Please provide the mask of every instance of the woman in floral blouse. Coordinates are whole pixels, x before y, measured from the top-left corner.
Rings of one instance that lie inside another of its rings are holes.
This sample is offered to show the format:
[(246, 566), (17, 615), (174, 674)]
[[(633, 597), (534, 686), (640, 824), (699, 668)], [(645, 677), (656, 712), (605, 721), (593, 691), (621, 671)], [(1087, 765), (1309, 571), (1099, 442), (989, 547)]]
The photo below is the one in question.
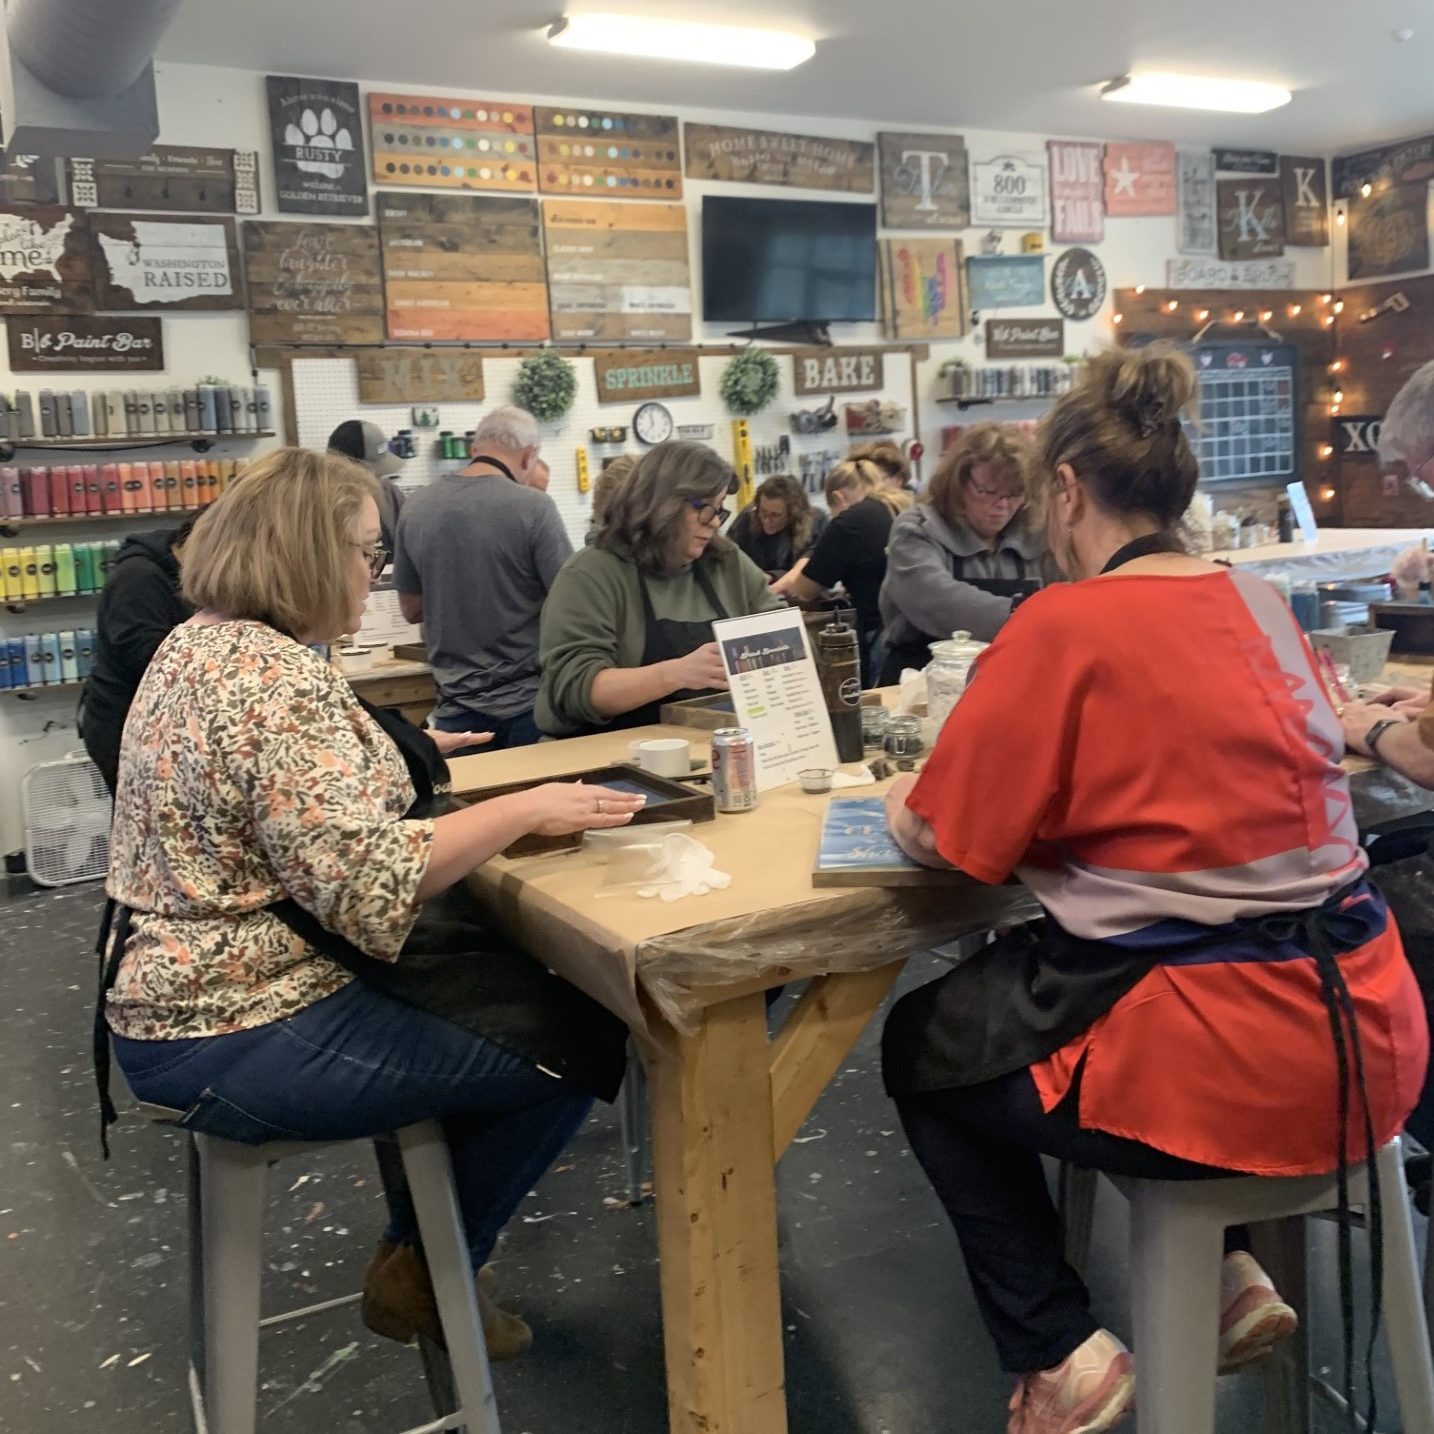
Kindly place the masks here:
[[(160, 646), (135, 696), (121, 750), (109, 883), (122, 951), (107, 1009), (116, 1056), (138, 1098), (185, 1110), (189, 1128), (256, 1144), (276, 1138), (339, 1139), (377, 1135), (426, 1118), (444, 1118), (475, 1269), (486, 1259), (505, 1220), (573, 1134), (622, 1055), (613, 1019), (523, 953), (449, 912), (426, 948), (413, 931), (422, 906), (525, 833), (560, 834), (627, 823), (641, 799), (581, 784), (552, 784), (423, 821), (405, 818), (416, 796), (404, 756), (329, 664), (309, 647), (357, 629), (372, 577), (384, 564), (373, 477), (340, 457), (288, 448), (262, 459), (198, 521), (186, 551), (183, 590), (198, 612)], [(439, 1332), (428, 1275), (415, 1248), (412, 1209), (398, 1209), (366, 1279), (364, 1317), (372, 1329), (402, 1339)], [(482, 1296), (485, 1332), (494, 1355), (516, 1354), (531, 1340), (526, 1324)], [(462, 945), (437, 982), (456, 1001), (452, 1019), (425, 1009), (436, 982), (406, 991), (409, 964), (433, 977), (435, 949)], [(365, 980), (317, 948), (349, 953)]]

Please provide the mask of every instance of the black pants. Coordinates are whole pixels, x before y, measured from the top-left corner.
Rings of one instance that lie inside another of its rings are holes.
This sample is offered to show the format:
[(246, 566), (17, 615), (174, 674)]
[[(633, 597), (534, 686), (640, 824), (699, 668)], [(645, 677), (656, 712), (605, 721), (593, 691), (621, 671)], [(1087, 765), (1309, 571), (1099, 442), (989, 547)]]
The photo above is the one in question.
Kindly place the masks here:
[[(1182, 1160), (1128, 1139), (1079, 1128), (1077, 1088), (1049, 1114), (1043, 1111), (1033, 1077), (1023, 1070), (983, 1084), (896, 1098), (896, 1102), (909, 1142), (955, 1227), (980, 1311), (1006, 1372), (1022, 1374), (1054, 1368), (1100, 1327), (1091, 1314), (1088, 1289), (1065, 1259), (1063, 1233), (1039, 1158), (1044, 1153), (1083, 1167), (1139, 1178), (1182, 1180), (1221, 1177), (1231, 1173)], [(1243, 1244), (1240, 1232), (1232, 1232), (1227, 1247)]]

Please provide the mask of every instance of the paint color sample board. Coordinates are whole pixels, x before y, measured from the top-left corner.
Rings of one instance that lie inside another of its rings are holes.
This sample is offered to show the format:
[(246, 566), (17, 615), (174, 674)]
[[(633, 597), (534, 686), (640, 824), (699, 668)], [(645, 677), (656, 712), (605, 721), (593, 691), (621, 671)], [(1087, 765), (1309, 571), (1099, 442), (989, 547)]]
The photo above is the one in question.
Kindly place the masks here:
[(247, 221), (243, 229), (251, 343), (380, 344), (384, 338), (384, 304), (377, 229), (369, 224)]
[(389, 338), (395, 340), (471, 341), (492, 340), (531, 341), (549, 338), (548, 297), (536, 201), (522, 198), (457, 195), (403, 195), (379, 194), (379, 225)]
[(539, 161), (539, 189), (546, 194), (633, 199), (676, 199), (682, 196), (682, 166), (677, 117), (587, 109), (538, 107), (536, 114)]
[(509, 102), (370, 92), (369, 101), (373, 176), (376, 183), (474, 190), (533, 192), (537, 187), (537, 147), (531, 106)]
[(548, 280), (554, 337), (561, 340), (632, 341), (688, 340), (691, 335), (692, 298), (689, 266), (686, 207), (682, 204), (633, 205), (613, 202), (545, 200), (543, 204)]

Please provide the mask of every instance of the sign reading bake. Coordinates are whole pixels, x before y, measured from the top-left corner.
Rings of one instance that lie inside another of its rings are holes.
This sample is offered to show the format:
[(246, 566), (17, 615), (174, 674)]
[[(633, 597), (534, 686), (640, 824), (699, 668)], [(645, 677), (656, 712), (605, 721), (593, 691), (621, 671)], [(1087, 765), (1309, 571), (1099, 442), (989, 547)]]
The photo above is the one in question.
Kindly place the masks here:
[(187, 217), (181, 220), (126, 215), (98, 214), (90, 218), (97, 303), (100, 309), (228, 310), (244, 307), (235, 224), (232, 219)]
[(1065, 353), (1064, 320), (1058, 319), (1039, 319), (1008, 318), (986, 320), (986, 352), (988, 359), (1062, 358)]
[(884, 387), (884, 352), (879, 349), (824, 349), (798, 351), (793, 357), (794, 373), (794, 393), (798, 396), (847, 393), (879, 390)]
[(87, 228), (84, 216), (63, 207), (34, 205), (30, 206), (0, 206), (0, 313), (90, 313), (95, 307)]
[(684, 127), (686, 175), (694, 179), (756, 183), (854, 193), (871, 193), (874, 187), (875, 145), (864, 142), (723, 126), (687, 123)]
[(18, 373), (41, 373), (53, 371), (164, 371), (161, 321), (157, 318), (140, 318), (59, 316), (31, 318), (11, 318), (6, 321), (10, 369)]
[(674, 397), (701, 396), (698, 354), (693, 350), (611, 350), (595, 355), (594, 362), (598, 401), (604, 403)]

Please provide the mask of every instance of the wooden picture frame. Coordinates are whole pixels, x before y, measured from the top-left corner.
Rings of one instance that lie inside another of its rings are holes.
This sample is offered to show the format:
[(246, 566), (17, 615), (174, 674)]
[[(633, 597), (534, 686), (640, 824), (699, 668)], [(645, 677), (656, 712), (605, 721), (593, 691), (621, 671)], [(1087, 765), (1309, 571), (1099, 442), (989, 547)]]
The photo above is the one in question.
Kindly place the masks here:
[[(537, 778), (465, 793), (460, 800), (466, 805), (524, 791), (556, 781), (641, 790), (648, 798), (648, 805), (635, 814), (630, 825), (637, 826), (684, 820), (700, 823), (715, 820), (714, 794), (646, 771), (631, 763), (615, 763), (603, 767), (553, 778)], [(553, 837), (529, 833), (510, 845), (502, 854), (509, 858), (575, 849), (581, 845), (582, 833)]]

